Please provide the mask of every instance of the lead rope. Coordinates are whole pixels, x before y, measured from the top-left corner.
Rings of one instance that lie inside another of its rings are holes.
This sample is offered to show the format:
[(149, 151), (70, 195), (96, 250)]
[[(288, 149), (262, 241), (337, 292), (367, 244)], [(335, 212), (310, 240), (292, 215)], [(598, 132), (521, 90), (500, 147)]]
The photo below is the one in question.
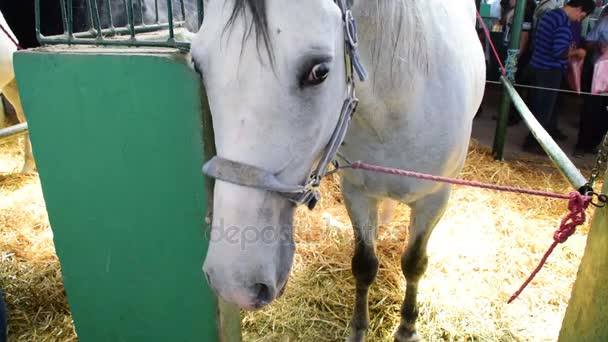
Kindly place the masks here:
[(16, 46), (17, 50), (23, 50), (23, 48), (18, 42), (2, 24), (0, 22), (0, 28), (4, 33), (11, 41), (11, 42)]

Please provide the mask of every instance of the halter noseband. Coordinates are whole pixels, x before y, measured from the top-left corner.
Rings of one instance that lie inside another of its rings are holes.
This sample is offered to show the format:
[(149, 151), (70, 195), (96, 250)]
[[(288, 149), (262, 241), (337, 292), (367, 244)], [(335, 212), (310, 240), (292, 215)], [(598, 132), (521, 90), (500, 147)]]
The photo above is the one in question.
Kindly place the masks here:
[(343, 104), (338, 122), (318, 164), (309, 177), (306, 185), (289, 185), (283, 183), (272, 173), (257, 167), (215, 156), (203, 166), (203, 173), (212, 178), (239, 185), (275, 192), (297, 205), (306, 205), (311, 211), (320, 199), (318, 188), (323, 177), (327, 175), (329, 165), (333, 162), (344, 139), (349, 125), (358, 103), (355, 93), (355, 84), (354, 77), (355, 71), (361, 81), (365, 81), (367, 74), (365, 67), (362, 63), (357, 49), (358, 41), (356, 22), (351, 10), (346, 6), (346, 0), (335, 0), (342, 13), (342, 19), (344, 27), (345, 45), (347, 96)]

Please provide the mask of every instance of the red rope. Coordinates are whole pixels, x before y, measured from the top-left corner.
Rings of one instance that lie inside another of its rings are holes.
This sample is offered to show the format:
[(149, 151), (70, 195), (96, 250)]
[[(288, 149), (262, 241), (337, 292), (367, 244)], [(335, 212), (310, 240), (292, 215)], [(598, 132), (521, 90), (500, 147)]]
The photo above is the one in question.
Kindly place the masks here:
[(531, 274), (514, 294), (510, 298), (508, 301), (509, 304), (513, 302), (523, 291), (526, 287), (540, 271), (550, 255), (558, 244), (563, 243), (576, 231), (576, 227), (583, 224), (586, 219), (585, 209), (589, 206), (591, 199), (590, 197), (581, 195), (577, 192), (571, 192), (568, 207), (570, 211), (562, 220), (560, 226), (554, 233), (553, 242), (547, 251), (546, 251), (538, 265)]
[(480, 11), (476, 11), (476, 14), (479, 21), (484, 31), (486, 38), (488, 41), (492, 49), (498, 63), (502, 71), (503, 76), (507, 76), (507, 72), (500, 58), (496, 48), (492, 40), (489, 32), (479, 12)]
[(6, 35), (17, 48), (17, 50), (23, 50), (23, 49), (18, 42), (10, 33), (4, 26), (5, 25), (0, 24), (0, 28)]
[(524, 194), (561, 199), (569, 199), (568, 206), (569, 212), (562, 220), (560, 226), (555, 232), (553, 237), (554, 241), (542, 258), (536, 268), (515, 293), (510, 298), (508, 303), (513, 302), (540, 271), (555, 248), (559, 243), (563, 243), (576, 231), (576, 227), (583, 224), (586, 219), (585, 209), (591, 204), (592, 197), (582, 195), (578, 192), (574, 191), (567, 195), (542, 191), (524, 189), (508, 186), (502, 186), (474, 181), (468, 181), (426, 174), (410, 171), (373, 165), (358, 161), (346, 167), (348, 168), (362, 170), (379, 173), (408, 177), (457, 185), (461, 185), (486, 189)]
[(355, 169), (359, 169), (373, 172), (397, 175), (400, 176), (409, 177), (458, 185), (470, 186), (475, 187), (488, 189), (492, 190), (518, 193), (546, 197), (560, 199), (570, 199), (569, 195), (560, 194), (536, 190), (521, 189), (521, 188), (484, 183), (473, 181), (468, 181), (439, 176), (432, 175), (398, 169), (390, 168), (374, 165), (364, 163), (360, 161), (356, 161), (349, 168)]

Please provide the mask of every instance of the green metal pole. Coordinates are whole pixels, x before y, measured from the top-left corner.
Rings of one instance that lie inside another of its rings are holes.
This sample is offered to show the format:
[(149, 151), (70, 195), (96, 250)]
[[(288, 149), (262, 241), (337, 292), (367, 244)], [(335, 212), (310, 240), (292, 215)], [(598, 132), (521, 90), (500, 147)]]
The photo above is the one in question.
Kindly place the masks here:
[[(497, 122), (493, 147), (493, 154), (496, 160), (503, 160), (506, 134), (509, 113), (510, 111), (510, 99), (506, 90), (503, 89), (503, 94), (501, 106)], [(510, 39), (509, 50), (519, 50), (521, 32), (527, 1), (528, 0), (518, 0), (516, 4), (514, 17), (511, 29), (511, 35)], [(508, 73), (512, 70), (511, 81), (514, 82), (515, 72), (513, 69), (509, 70), (509, 68), (516, 67), (516, 62), (512, 63), (508, 60), (511, 58), (507, 56), (507, 60), (505, 64)], [(517, 60), (518, 52), (515, 56), (511, 57)]]
[(505, 90), (508, 94), (517, 110), (528, 128), (553, 162), (575, 190), (579, 190), (586, 185), (587, 180), (573, 163), (546, 131), (530, 111), (513, 86), (505, 77), (501, 77)]

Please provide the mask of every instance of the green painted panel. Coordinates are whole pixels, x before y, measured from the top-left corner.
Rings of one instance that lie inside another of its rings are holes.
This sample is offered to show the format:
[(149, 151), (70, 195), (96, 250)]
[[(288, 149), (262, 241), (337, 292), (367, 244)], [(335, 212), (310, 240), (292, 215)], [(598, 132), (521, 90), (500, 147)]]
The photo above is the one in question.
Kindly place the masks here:
[[(607, 207), (595, 209), (592, 225), (587, 238), (587, 246), (578, 271), (577, 277), (563, 322), (559, 338), (559, 342), (585, 342), (608, 341), (608, 218)], [(608, 194), (608, 172), (605, 177), (602, 193)]]
[(203, 162), (203, 148), (201, 132), (201, 86), (198, 76), (188, 68), (184, 57), (173, 50), (150, 53), (113, 53), (113, 49), (105, 49), (102, 53), (84, 49), (79, 51), (27, 51), (16, 54), (15, 67), (24, 108), (28, 118), (32, 143), (69, 302), (80, 341), (217, 341), (216, 301), (206, 284), (201, 268), (207, 246), (204, 219), (207, 210), (205, 182), (200, 170)]

